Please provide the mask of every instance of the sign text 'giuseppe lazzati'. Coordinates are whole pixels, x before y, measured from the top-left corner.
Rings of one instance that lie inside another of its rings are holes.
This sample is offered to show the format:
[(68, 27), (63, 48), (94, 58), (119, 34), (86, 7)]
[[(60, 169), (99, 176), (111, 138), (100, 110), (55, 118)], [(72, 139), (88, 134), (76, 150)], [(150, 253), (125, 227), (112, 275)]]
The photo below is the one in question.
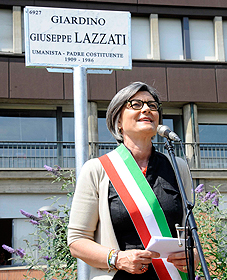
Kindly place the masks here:
[(74, 67), (80, 65), (88, 68), (131, 69), (131, 18), (130, 13), (126, 12), (105, 11), (89, 10), (34, 7), (25, 7), (24, 16), (25, 14), (25, 34), (26, 66), (39, 66), (43, 67), (47, 66), (58, 67)]

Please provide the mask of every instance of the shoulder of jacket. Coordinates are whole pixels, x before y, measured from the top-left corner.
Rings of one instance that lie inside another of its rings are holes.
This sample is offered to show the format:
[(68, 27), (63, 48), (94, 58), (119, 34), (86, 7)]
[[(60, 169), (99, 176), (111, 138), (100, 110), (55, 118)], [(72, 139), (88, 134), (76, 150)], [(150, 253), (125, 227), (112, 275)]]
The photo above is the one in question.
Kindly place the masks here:
[(95, 177), (100, 179), (98, 180), (102, 180), (103, 177), (105, 177), (106, 173), (99, 159), (97, 158), (92, 158), (94, 159), (89, 159), (83, 166), (81, 172), (87, 174), (87, 176), (90, 176), (94, 178)]
[[(176, 161), (178, 165), (179, 169), (181, 169), (185, 170), (187, 164), (186, 164), (185, 160), (179, 157), (175, 157)], [(164, 157), (168, 159), (172, 166), (173, 166), (171, 158), (169, 155), (169, 154), (158, 153), (160, 154)]]
[(92, 158), (85, 162), (82, 168), (84, 169), (82, 170), (86, 170), (91, 172), (96, 171), (101, 171), (103, 169), (100, 161), (98, 158)]

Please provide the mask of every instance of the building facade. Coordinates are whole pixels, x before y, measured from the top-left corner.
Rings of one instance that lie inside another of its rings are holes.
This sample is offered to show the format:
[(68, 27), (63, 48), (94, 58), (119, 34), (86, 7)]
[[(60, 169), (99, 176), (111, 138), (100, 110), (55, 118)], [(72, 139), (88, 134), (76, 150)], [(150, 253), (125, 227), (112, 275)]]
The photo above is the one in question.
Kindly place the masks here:
[[(125, 11), (131, 12), (132, 46), (132, 71), (117, 70), (108, 75), (102, 74), (87, 74), (88, 99), (89, 157), (95, 157), (113, 148), (116, 144), (105, 125), (105, 113), (109, 102), (116, 92), (133, 81), (143, 81), (155, 87), (159, 94), (163, 104), (163, 122), (176, 132), (182, 140), (195, 184), (204, 183), (207, 191), (212, 185), (219, 186), (223, 195), (227, 200), (227, 31), (227, 1), (213, 0), (208, 1), (196, 0), (118, 0), (62, 1), (0, 0), (0, 166), (0, 226), (4, 229), (0, 241), (16, 247), (22, 247), (24, 237), (29, 229), (28, 223), (24, 227), (24, 220), (19, 211), (21, 208), (34, 214), (47, 203), (44, 199), (51, 194), (61, 197), (59, 185), (51, 185), (51, 181), (43, 167), (46, 164), (51, 166), (59, 165), (65, 168), (74, 168), (75, 149), (74, 145), (73, 80), (72, 74), (64, 73), (50, 73), (44, 68), (25, 68), (25, 59), (23, 11), (24, 6), (69, 8), (76, 9)], [(158, 136), (155, 140), (158, 148), (164, 151), (163, 139)], [(176, 145), (176, 154), (181, 155), (180, 148)]]

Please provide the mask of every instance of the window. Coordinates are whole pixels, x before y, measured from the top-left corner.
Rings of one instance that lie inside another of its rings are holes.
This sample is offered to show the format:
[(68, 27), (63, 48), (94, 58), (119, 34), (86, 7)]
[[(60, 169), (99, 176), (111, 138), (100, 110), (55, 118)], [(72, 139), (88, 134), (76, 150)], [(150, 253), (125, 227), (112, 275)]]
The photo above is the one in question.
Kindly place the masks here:
[(106, 123), (106, 112), (104, 111), (99, 111), (98, 114), (98, 136), (99, 142), (116, 142), (116, 141), (108, 129)]
[(184, 60), (183, 53), (182, 30), (181, 20), (179, 19), (174, 19), (160, 18), (159, 21), (159, 28), (160, 50), (160, 55), (161, 59), (172, 60)]
[(200, 20), (190, 19), (189, 22), (190, 39), (191, 55), (192, 60), (205, 61), (210, 61), (215, 60), (214, 36), (214, 32), (213, 21), (211, 20)]
[(208, 143), (227, 143), (227, 128), (226, 119), (227, 115), (225, 110), (209, 110), (203, 109), (198, 111), (199, 134), (199, 138), (201, 143), (203, 142)]
[(200, 142), (203, 143), (227, 143), (227, 125), (223, 124), (199, 124), (199, 134)]
[[(70, 205), (72, 200), (68, 200), (67, 196), (65, 195), (54, 193), (47, 199), (48, 195), (39, 193), (40, 194), (23, 194), (1, 194), (0, 213), (1, 213), (0, 226), (1, 229), (0, 234), (0, 239), (1, 243), (0, 250), (1, 261), (0, 265), (22, 265), (21, 261), (9, 261), (5, 263), (4, 258), (7, 260), (13, 256), (1, 247), (3, 243), (15, 249), (22, 248), (29, 254), (31, 249), (34, 257), (38, 257), (38, 253), (36, 244), (38, 244), (37, 236), (33, 234), (37, 228), (29, 222), (30, 218), (25, 218), (20, 212), (20, 208), (31, 214), (37, 217), (37, 211), (42, 207), (51, 205), (59, 210), (59, 216), (64, 217), (65, 213), (61, 210), (64, 209), (58, 206), (63, 205)], [(26, 244), (27, 239), (32, 247), (29, 249)], [(27, 181), (28, 187), (31, 182)], [(3, 256), (2, 251), (4, 254)]]
[(13, 52), (13, 23), (12, 12), (13, 11), (9, 10), (0, 9), (0, 27), (1, 25), (0, 32), (0, 52)]
[[(13, 219), (13, 243), (12, 247), (15, 249), (20, 248), (25, 249), (28, 254), (32, 253), (27, 250), (26, 249), (26, 240), (32, 245), (33, 245), (33, 249), (32, 254), (35, 259), (38, 260), (38, 250), (37, 246), (34, 246), (34, 245), (38, 243), (38, 242), (33, 234), (35, 229), (33, 225), (31, 223), (30, 224), (28, 219), (24, 218), (16, 218), (18, 219)], [(22, 260), (18, 259), (20, 260), (13, 260), (12, 264), (15, 265), (22, 265)]]
[[(183, 142), (183, 131), (182, 116), (180, 115), (163, 115), (163, 125), (165, 125), (167, 126), (179, 136), (182, 140)], [(162, 137), (158, 135), (155, 138), (154, 142), (164, 142), (165, 138)]]
[(150, 56), (150, 48), (151, 50), (150, 43), (150, 27), (149, 18), (146, 18), (132, 17), (131, 23), (132, 31), (131, 30), (132, 38), (132, 59), (148, 59)]
[(202, 168), (227, 168), (227, 163), (226, 159), (227, 151), (227, 133), (226, 114), (226, 110), (200, 110), (198, 114), (199, 132), (200, 151), (201, 165)]
[(25, 50), (25, 43), (24, 28), (24, 11), (22, 8), (21, 19), (21, 25), (22, 39), (22, 51), (24, 54)]
[(36, 167), (41, 168), (46, 164), (52, 166), (58, 163), (58, 146), (53, 142), (57, 140), (56, 123), (56, 111), (18, 110), (8, 110), (2, 109), (0, 112), (0, 141), (3, 141), (0, 150), (0, 168), (32, 168)]
[(49, 113), (45, 111), (34, 111), (28, 110), (24, 111), (16, 110), (1, 110), (0, 115), (0, 140), (3, 141), (56, 141), (56, 119), (55, 115), (56, 115), (55, 111)]
[(6, 265), (10, 265), (12, 261), (8, 260), (12, 257), (10, 253), (3, 249), (2, 246), (3, 244), (7, 245), (11, 247), (12, 245), (12, 219), (7, 218), (5, 219), (0, 219), (0, 228), (3, 229), (5, 229), (0, 231), (0, 244), (1, 242), (0, 251), (0, 266)]
[[(173, 131), (182, 139), (183, 139), (183, 132), (182, 115), (163, 115), (163, 125), (165, 125), (167, 126)], [(163, 153), (168, 154), (168, 152), (166, 148), (165, 150), (164, 142), (166, 142), (166, 138), (161, 136), (158, 133), (153, 140), (152, 142), (154, 143), (157, 150)], [(174, 150), (175, 148), (175, 154), (182, 157), (183, 156), (180, 145), (175, 145)]]
[(227, 21), (225, 21), (227, 20), (223, 21), (223, 30), (224, 44), (225, 55), (225, 59), (227, 62)]
[(69, 142), (73, 141), (73, 142), (75, 141), (74, 128), (74, 117), (72, 116), (70, 117), (63, 117), (62, 119), (63, 135), (63, 141), (65, 142)]

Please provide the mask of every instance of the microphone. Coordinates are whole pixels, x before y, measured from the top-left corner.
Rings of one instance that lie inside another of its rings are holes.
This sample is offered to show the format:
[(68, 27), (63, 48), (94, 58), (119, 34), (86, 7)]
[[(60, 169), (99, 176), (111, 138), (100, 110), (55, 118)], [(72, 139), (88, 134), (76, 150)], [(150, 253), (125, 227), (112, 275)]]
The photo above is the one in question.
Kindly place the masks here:
[(171, 130), (168, 126), (164, 125), (158, 125), (157, 131), (159, 135), (166, 138), (171, 140), (180, 142), (181, 140), (177, 134), (175, 132), (171, 131)]

